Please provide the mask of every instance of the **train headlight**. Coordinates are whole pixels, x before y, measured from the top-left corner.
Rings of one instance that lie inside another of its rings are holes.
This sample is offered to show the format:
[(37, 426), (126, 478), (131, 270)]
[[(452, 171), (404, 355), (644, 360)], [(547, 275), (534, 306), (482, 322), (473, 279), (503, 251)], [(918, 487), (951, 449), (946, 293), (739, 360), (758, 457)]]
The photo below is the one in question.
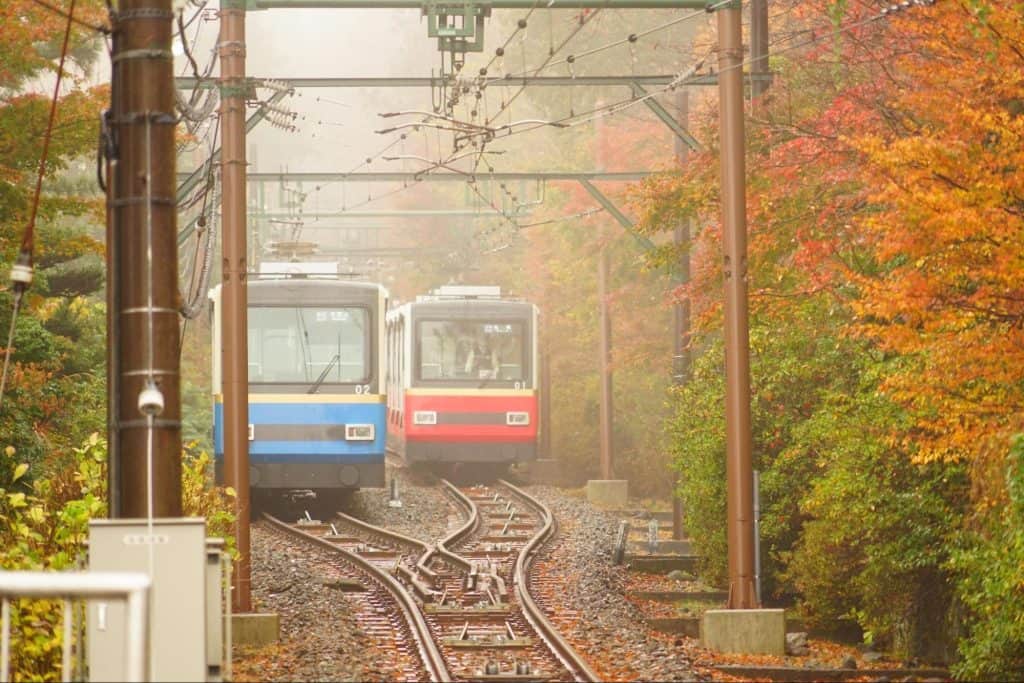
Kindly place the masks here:
[(346, 440), (357, 441), (371, 441), (375, 439), (375, 426), (372, 424), (346, 424), (345, 429), (345, 436)]
[(413, 416), (413, 424), (418, 425), (437, 425), (437, 415), (435, 411), (414, 411)]
[(528, 412), (516, 411), (511, 411), (506, 413), (506, 424), (510, 426), (528, 426), (530, 423), (530, 416)]

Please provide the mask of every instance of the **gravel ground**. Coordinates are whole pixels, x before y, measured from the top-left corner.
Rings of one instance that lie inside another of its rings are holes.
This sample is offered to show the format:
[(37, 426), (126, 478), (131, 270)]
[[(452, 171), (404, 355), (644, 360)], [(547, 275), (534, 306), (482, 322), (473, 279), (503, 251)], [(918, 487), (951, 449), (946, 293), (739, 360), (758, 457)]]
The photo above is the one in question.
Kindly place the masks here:
[(574, 628), (563, 633), (586, 658), (603, 680), (693, 681), (706, 679), (694, 672), (692, 664), (691, 642), (686, 639), (656, 638), (644, 625), (644, 614), (622, 597), (628, 577), (625, 570), (612, 564), (610, 554), (618, 527), (619, 518), (594, 507), (581, 498), (571, 496), (559, 489), (545, 486), (528, 486), (524, 490), (547, 505), (559, 522), (559, 535), (535, 561), (537, 569), (559, 573), (563, 589), (560, 607), (579, 612)]
[(388, 484), (393, 478), (398, 480), (398, 496), (402, 507), (389, 507), (390, 490), (366, 489), (355, 493), (346, 512), (366, 522), (387, 528), (428, 543), (441, 539), (462, 522), (460, 515), (435, 480), (409, 471), (403, 468), (388, 468), (387, 473)]
[(252, 568), (252, 595), (255, 611), (279, 614), (281, 640), (276, 644), (261, 648), (235, 648), (233, 655), (233, 679), (237, 681), (385, 681), (395, 679), (388, 673), (392, 670), (376, 650), (375, 645), (359, 626), (349, 601), (339, 590), (325, 586), (336, 574), (329, 566), (329, 552), (317, 551), (304, 554), (311, 562), (299, 562), (293, 559), (277, 534), (255, 523), (251, 530)]
[[(585, 655), (604, 680), (646, 680), (685, 681), (706, 680), (694, 672), (688, 639), (657, 638), (644, 627), (643, 614), (623, 597), (626, 571), (611, 564), (610, 554), (619, 518), (594, 508), (584, 500), (552, 487), (530, 486), (525, 489), (550, 507), (560, 523), (560, 535), (537, 560), (538, 569), (558, 573), (564, 589), (559, 607), (579, 614), (566, 636)], [(282, 642), (259, 650), (235, 650), (235, 680), (387, 680), (380, 664), (382, 653), (359, 628), (344, 594), (322, 585), (331, 575), (314, 560), (309, 565), (294, 563), (266, 532), (254, 526), (252, 537), (253, 597), (261, 609), (280, 614)], [(429, 542), (437, 540), (462, 523), (461, 515), (436, 485), (398, 468), (388, 472), (399, 479), (400, 508), (388, 507), (388, 491), (367, 490), (356, 493), (347, 512), (365, 520)]]

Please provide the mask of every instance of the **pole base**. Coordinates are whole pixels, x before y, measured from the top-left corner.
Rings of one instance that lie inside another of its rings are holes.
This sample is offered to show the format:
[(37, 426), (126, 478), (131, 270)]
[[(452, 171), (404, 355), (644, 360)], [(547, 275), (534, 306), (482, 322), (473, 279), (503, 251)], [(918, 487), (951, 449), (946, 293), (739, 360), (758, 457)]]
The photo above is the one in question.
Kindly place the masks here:
[(231, 615), (231, 638), (233, 646), (262, 646), (279, 641), (280, 631), (279, 615), (275, 613), (236, 613)]
[(628, 480), (588, 480), (586, 487), (587, 500), (592, 504), (599, 507), (621, 510), (626, 509), (628, 502)]

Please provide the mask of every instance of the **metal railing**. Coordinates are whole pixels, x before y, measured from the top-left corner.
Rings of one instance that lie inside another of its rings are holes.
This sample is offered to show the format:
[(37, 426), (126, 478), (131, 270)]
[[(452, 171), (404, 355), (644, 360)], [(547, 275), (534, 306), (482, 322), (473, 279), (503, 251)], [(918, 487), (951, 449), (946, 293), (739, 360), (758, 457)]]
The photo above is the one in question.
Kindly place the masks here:
[(63, 599), (62, 681), (70, 681), (72, 673), (72, 655), (73, 601), (102, 599), (126, 601), (125, 661), (125, 681), (145, 681), (145, 665), (148, 634), (148, 597), (151, 581), (146, 574), (127, 572), (82, 572), (0, 571), (0, 598), (2, 602), (2, 632), (0, 636), (0, 682), (10, 682), (11, 626), (11, 598)]

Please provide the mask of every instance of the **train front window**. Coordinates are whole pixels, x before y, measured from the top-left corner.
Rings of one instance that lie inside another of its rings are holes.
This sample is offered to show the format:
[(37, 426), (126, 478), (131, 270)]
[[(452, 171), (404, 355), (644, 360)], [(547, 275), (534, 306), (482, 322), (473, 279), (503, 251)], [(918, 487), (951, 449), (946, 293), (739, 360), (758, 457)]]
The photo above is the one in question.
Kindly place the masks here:
[(369, 323), (367, 310), (355, 307), (336, 308), (261, 306), (248, 308), (249, 381), (255, 383), (362, 383), (369, 379)]
[(419, 380), (461, 380), (478, 382), (482, 380), (521, 381), (525, 379), (524, 326), (522, 322), (492, 322), (463, 320), (443, 321), (424, 320), (419, 323)]

